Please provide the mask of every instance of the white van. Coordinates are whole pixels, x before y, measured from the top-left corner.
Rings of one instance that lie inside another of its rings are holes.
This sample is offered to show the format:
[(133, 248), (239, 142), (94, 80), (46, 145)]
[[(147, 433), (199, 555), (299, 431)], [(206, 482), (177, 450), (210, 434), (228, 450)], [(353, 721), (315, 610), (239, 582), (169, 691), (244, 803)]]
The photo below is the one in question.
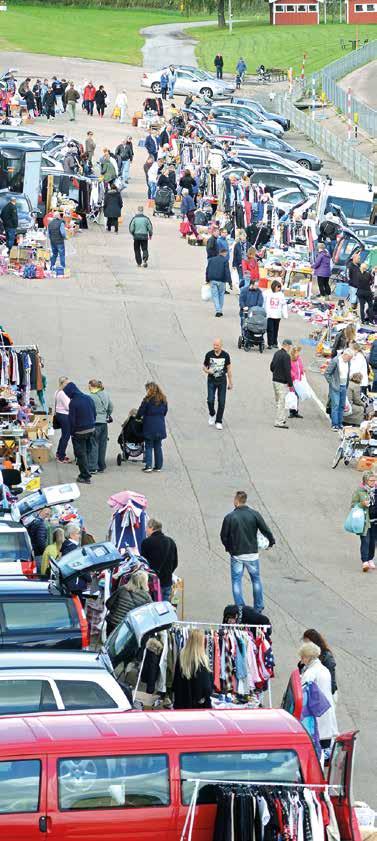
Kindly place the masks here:
[(339, 208), (347, 219), (348, 224), (357, 224), (361, 222), (369, 224), (374, 215), (373, 211), (377, 203), (377, 195), (373, 186), (359, 183), (329, 180), (323, 183), (318, 196), (316, 216), (316, 220), (319, 225), (322, 222), (326, 214), (331, 211), (336, 215), (336, 209)]

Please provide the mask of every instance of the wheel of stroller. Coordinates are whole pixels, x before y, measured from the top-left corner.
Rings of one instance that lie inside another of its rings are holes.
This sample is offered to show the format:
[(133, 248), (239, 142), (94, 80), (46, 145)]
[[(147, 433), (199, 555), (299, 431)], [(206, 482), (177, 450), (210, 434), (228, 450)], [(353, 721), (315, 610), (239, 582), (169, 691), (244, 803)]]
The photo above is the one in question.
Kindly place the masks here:
[(262, 340), (259, 346), (259, 350), (261, 354), (264, 352), (265, 345), (263, 340)]
[(344, 465), (347, 466), (348, 466), (350, 462), (348, 458), (346, 458), (348, 459), (344, 458)]
[(242, 341), (242, 336), (239, 336), (238, 341), (238, 349), (241, 349), (242, 348), (243, 340)]
[(119, 453), (117, 456), (116, 462), (119, 467), (122, 465), (122, 455)]
[(250, 352), (251, 350), (251, 344), (250, 344), (246, 342), (244, 344), (244, 348), (245, 352)]
[(337, 449), (332, 464), (332, 469), (335, 469), (338, 465), (344, 454), (343, 449), (344, 448), (340, 445)]

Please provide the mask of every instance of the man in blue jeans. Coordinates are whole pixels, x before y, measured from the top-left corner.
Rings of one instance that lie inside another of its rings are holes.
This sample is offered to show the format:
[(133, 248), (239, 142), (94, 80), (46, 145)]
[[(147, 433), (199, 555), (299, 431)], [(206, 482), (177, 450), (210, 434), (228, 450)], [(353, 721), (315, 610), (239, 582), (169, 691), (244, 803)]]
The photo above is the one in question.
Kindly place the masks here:
[(226, 283), (232, 288), (232, 282), (230, 273), (228, 256), (226, 249), (222, 248), (217, 256), (212, 257), (208, 260), (207, 271), (207, 279), (210, 284), (212, 299), (214, 304), (216, 317), (222, 317), (223, 304), (225, 295)]
[(246, 505), (247, 495), (245, 491), (237, 491), (234, 500), (234, 510), (225, 516), (220, 533), (221, 540), (231, 559), (231, 578), (234, 602), (238, 605), (245, 605), (242, 588), (242, 579), (245, 568), (248, 572), (251, 580), (253, 592), (254, 608), (258, 613), (262, 613), (264, 606), (263, 588), (260, 576), (258, 545), (258, 530), (266, 538), (269, 544), (268, 549), (276, 543), (274, 537), (260, 513)]
[(338, 430), (342, 429), (343, 423), (343, 417), (348, 385), (350, 376), (350, 361), (353, 356), (353, 350), (346, 349), (331, 360), (325, 373), (325, 377), (329, 385), (330, 406), (331, 418), (331, 429)]
[(54, 216), (48, 224), (48, 233), (50, 241), (52, 254), (50, 264), (51, 269), (55, 268), (56, 261), (59, 255), (60, 265), (63, 270), (65, 269), (65, 242), (67, 235), (64, 221), (59, 211), (55, 211)]

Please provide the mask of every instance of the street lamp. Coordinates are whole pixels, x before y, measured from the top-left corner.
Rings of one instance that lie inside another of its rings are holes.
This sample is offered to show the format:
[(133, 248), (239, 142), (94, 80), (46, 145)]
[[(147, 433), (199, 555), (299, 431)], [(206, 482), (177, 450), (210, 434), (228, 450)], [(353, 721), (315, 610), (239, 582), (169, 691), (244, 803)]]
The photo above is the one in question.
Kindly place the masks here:
[(228, 9), (229, 29), (229, 34), (232, 34), (232, 0), (228, 0)]

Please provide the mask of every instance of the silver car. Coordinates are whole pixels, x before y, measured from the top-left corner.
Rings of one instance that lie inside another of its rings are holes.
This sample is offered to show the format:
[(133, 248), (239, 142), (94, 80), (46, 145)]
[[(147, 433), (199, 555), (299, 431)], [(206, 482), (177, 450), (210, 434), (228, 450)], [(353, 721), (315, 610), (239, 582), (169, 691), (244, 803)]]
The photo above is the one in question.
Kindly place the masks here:
[[(192, 71), (176, 68), (177, 80), (174, 91), (174, 94), (185, 96), (190, 93), (196, 95), (201, 95), (209, 98), (218, 97), (230, 97), (235, 89), (235, 84), (230, 81), (218, 80), (199, 70)], [(158, 71), (144, 73), (141, 82), (142, 87), (149, 89), (156, 94), (161, 92), (160, 80), (163, 70), (169, 68), (164, 68)]]

